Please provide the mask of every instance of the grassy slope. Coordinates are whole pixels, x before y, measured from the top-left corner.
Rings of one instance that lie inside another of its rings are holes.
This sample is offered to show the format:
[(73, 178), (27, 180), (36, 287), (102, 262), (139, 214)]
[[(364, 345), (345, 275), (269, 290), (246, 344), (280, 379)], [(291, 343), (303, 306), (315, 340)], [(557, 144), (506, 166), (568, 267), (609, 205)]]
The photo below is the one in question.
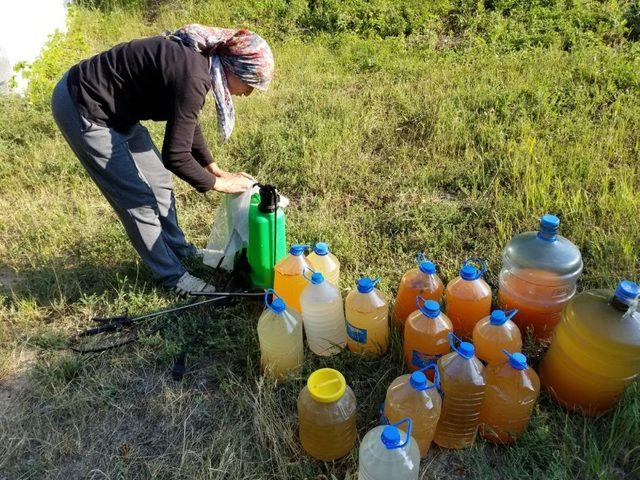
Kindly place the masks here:
[[(160, 2), (142, 11), (105, 2), (97, 10), (74, 8), (68, 35), (56, 37), (34, 69), (29, 102), (3, 98), (0, 108), (0, 268), (2, 278), (18, 276), (12, 291), (0, 289), (0, 471), (14, 478), (317, 478), (344, 478), (356, 471), (356, 453), (335, 464), (319, 464), (302, 455), (295, 436), (295, 399), (308, 373), (322, 365), (342, 369), (362, 405), (358, 422), (361, 435), (376, 424), (376, 410), (390, 381), (402, 371), (399, 340), (390, 355), (377, 361), (345, 354), (331, 359), (312, 358), (291, 382), (279, 387), (259, 377), (257, 341), (253, 328), (258, 312), (250, 306), (210, 320), (208, 311), (197, 312), (137, 347), (94, 357), (78, 357), (61, 350), (66, 334), (84, 325), (89, 315), (148, 311), (174, 302), (150, 281), (109, 208), (56, 131), (47, 108), (50, 89), (64, 69), (85, 56), (131, 37), (151, 34), (195, 20), (211, 24), (249, 25), (274, 41), (278, 75), (270, 92), (237, 101), (238, 126), (226, 147), (217, 147), (212, 101), (204, 109), (205, 132), (220, 163), (274, 182), (293, 200), (288, 216), (290, 241), (328, 240), (343, 263), (345, 288), (361, 274), (380, 275), (389, 297), (419, 248), (438, 262), (446, 279), (452, 278), (464, 258), (473, 254), (490, 260), (490, 281), (495, 285), (502, 245), (513, 233), (534, 228), (537, 215), (545, 211), (560, 213), (564, 234), (580, 245), (586, 262), (581, 287), (610, 286), (621, 277), (637, 278), (640, 241), (639, 196), (640, 49), (623, 22), (639, 25), (627, 2), (527, 2), (526, 8), (507, 0), (489, 2), (439, 1), (426, 8), (421, 2), (318, 1), (311, 11), (305, 1), (239, 1), (223, 3)], [(640, 476), (640, 403), (636, 384), (615, 412), (593, 421), (564, 413), (543, 396), (528, 432), (516, 447), (494, 449), (481, 442), (466, 452), (432, 451), (424, 464), (423, 477), (526, 478), (632, 478)], [(218, 195), (201, 196), (179, 181), (175, 182), (183, 228), (197, 245), (205, 243)], [(189, 347), (192, 372), (178, 386), (166, 377), (174, 353), (195, 336)], [(163, 126), (154, 125), (151, 132), (160, 143)]]

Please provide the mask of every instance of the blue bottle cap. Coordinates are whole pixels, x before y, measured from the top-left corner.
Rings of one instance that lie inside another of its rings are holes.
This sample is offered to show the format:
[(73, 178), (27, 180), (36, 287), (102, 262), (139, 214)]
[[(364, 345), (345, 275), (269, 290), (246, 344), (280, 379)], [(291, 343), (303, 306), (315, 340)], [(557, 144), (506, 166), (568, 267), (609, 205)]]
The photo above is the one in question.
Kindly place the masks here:
[(290, 247), (289, 253), (295, 256), (298, 256), (303, 255), (307, 248), (307, 245), (295, 244)]
[(327, 243), (321, 242), (317, 242), (314, 247), (314, 251), (317, 255), (324, 256), (330, 253), (329, 247)]
[(491, 325), (500, 326), (504, 324), (507, 320), (508, 318), (503, 310), (495, 310), (491, 312), (490, 319), (490, 323)]
[(559, 227), (560, 221), (557, 216), (550, 214), (544, 214), (540, 219), (540, 228), (546, 230), (555, 230), (556, 232)]
[(460, 277), (465, 280), (469, 281), (478, 279), (480, 276), (479, 270), (474, 266), (469, 264), (465, 264), (460, 271)]
[(324, 276), (319, 272), (314, 272), (311, 276), (311, 283), (318, 285), (324, 282)]
[(439, 316), (441, 311), (439, 303), (433, 300), (426, 300), (420, 309), (421, 313), (427, 317), (431, 318), (435, 318)]
[(559, 217), (549, 214), (544, 214), (540, 219), (540, 226), (538, 236), (540, 239), (551, 242), (555, 241), (557, 238), (557, 234), (560, 223)]
[(466, 359), (470, 359), (474, 356), (475, 352), (475, 350), (474, 345), (468, 342), (461, 342), (458, 347), (457, 349), (457, 353), (461, 356)]
[(518, 352), (512, 354), (505, 350), (502, 350), (508, 358), (508, 362), (511, 367), (517, 370), (524, 370), (528, 368), (526, 356), (522, 353)]
[(274, 313), (279, 314), (281, 314), (286, 309), (286, 305), (283, 299), (279, 297), (275, 298), (274, 298), (270, 306)]
[(618, 298), (623, 301), (634, 301), (640, 294), (640, 287), (636, 283), (626, 280), (622, 280), (618, 285), (615, 291), (614, 295)]
[(427, 385), (427, 378), (425, 374), (421, 371), (417, 371), (412, 373), (410, 377), (410, 384), (414, 389), (418, 391), (422, 391), (426, 389)]
[(428, 274), (432, 274), (436, 273), (436, 267), (434, 263), (430, 261), (423, 261), (419, 263), (419, 270), (423, 273)]
[(357, 284), (357, 288), (358, 292), (363, 293), (370, 293), (374, 288), (380, 280), (379, 278), (373, 279), (367, 277), (363, 277), (358, 280)]
[(398, 428), (394, 426), (390, 425), (384, 427), (381, 437), (383, 443), (387, 449), (391, 449), (395, 448), (399, 446), (401, 442), (401, 436)]

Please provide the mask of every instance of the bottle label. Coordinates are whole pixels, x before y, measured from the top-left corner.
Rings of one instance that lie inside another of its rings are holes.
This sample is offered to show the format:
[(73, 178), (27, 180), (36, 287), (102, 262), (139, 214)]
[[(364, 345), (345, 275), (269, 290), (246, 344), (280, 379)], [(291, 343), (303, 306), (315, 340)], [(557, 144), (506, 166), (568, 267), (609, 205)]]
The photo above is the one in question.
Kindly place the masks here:
[(425, 368), (431, 365), (437, 364), (438, 360), (443, 354), (431, 355), (413, 350), (412, 353), (412, 365), (420, 369)]
[(359, 328), (352, 325), (348, 322), (346, 322), (346, 331), (349, 338), (357, 343), (366, 344), (367, 340), (367, 330), (365, 329)]

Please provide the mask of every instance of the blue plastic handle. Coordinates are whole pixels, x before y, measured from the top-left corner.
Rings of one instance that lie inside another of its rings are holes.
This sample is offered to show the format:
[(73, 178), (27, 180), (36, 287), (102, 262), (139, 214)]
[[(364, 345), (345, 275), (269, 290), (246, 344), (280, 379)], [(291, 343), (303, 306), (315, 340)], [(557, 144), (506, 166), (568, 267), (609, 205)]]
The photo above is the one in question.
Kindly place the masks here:
[(470, 265), (480, 267), (478, 270), (478, 275), (475, 279), (482, 278), (487, 271), (487, 262), (483, 259), (475, 257), (471, 257), (464, 261), (463, 265)]
[(438, 389), (439, 392), (440, 388), (440, 377), (439, 370), (436, 362), (427, 366), (422, 369), (420, 369), (420, 371), (425, 372), (430, 369), (434, 369), (434, 380), (431, 386), (427, 386), (424, 390), (429, 390), (434, 388)]
[(397, 428), (404, 423), (407, 423), (407, 428), (406, 435), (404, 443), (402, 443), (391, 448), (393, 449), (404, 448), (409, 442), (411, 437), (412, 427), (412, 422), (411, 418), (408, 417), (392, 425), (396, 427)]
[(518, 309), (513, 309), (506, 312), (505, 312), (507, 321), (508, 320), (510, 320), (518, 313)]
[[(309, 282), (311, 283), (311, 276), (312, 275), (317, 272), (308, 267), (304, 267), (302, 274), (303, 278)], [(312, 272), (310, 273), (312, 274), (308, 276), (307, 277), (307, 272)]]

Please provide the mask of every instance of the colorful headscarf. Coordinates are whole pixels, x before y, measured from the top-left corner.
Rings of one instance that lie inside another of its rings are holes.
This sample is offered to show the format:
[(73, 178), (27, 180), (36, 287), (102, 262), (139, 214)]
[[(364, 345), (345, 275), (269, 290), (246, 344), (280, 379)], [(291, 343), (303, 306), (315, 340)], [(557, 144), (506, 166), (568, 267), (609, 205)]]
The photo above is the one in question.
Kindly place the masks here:
[(228, 139), (234, 127), (235, 121), (235, 114), (232, 99), (227, 85), (226, 72), (230, 72), (238, 77), (245, 83), (264, 92), (273, 78), (274, 70), (274, 60), (270, 47), (262, 37), (248, 30), (237, 30), (222, 28), (208, 27), (197, 24), (190, 24), (172, 33), (166, 34), (169, 38), (179, 41), (210, 57), (210, 71), (212, 91), (215, 100), (219, 131), (222, 143)]

